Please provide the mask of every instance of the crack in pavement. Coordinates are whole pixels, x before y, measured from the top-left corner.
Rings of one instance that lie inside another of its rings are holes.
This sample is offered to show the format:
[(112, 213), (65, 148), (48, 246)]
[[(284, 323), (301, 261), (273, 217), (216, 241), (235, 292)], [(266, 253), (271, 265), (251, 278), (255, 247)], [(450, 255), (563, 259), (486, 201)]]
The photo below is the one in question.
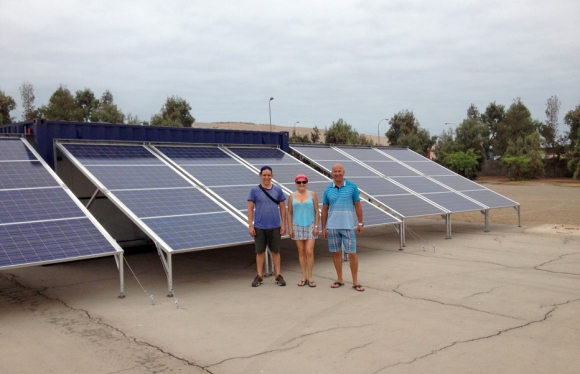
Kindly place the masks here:
[(435, 349), (428, 353), (424, 355), (417, 357), (410, 361), (402, 362), (386, 366), (372, 373), (375, 374), (392, 367), (400, 365), (408, 365), (426, 357), (433, 355), (459, 344), (469, 343), (472, 342), (492, 338), (508, 332), (512, 330), (521, 329), (525, 327), (529, 326), (533, 324), (541, 323), (548, 319), (553, 312), (558, 309), (559, 306), (565, 305), (574, 302), (580, 301), (580, 297), (579, 299), (574, 299), (564, 302), (551, 305), (552, 309), (545, 314), (543, 318), (523, 324), (523, 325), (511, 327), (503, 330), (498, 331), (497, 333), (485, 336), (461, 341), (457, 341), (443, 347)]
[(502, 288), (502, 286), (499, 286), (491, 288), (491, 290), (483, 292), (476, 293), (466, 297), (465, 297), (461, 299), (465, 299), (473, 297), (477, 295), (490, 293), (494, 291), (495, 289)]
[(285, 345), (290, 343), (297, 339), (299, 339), (310, 336), (335, 330), (356, 328), (365, 327), (371, 326), (376, 324), (377, 323), (373, 323), (371, 324), (360, 325), (352, 326), (346, 326), (334, 327), (309, 333), (303, 334), (295, 337), (283, 343), (283, 345)]
[(48, 300), (56, 302), (61, 304), (70, 310), (83, 313), (90, 321), (102, 326), (106, 327), (121, 334), (123, 337), (140, 345), (144, 345), (156, 350), (164, 355), (180, 361), (188, 365), (202, 370), (210, 374), (214, 374), (212, 372), (206, 369), (206, 367), (202, 366), (183, 358), (177, 356), (164, 350), (160, 347), (154, 345), (144, 341), (142, 341), (128, 335), (120, 329), (106, 323), (99, 318), (94, 317), (87, 311), (83, 309), (78, 309), (69, 305), (65, 302), (57, 298), (51, 297), (44, 293), (49, 289), (48, 287), (40, 288), (35, 288), (26, 286), (16, 280), (14, 276), (10, 280), (11, 282), (24, 289), (30, 290), (43, 297)]
[(578, 252), (571, 252), (573, 253), (569, 253), (561, 255), (558, 258), (547, 261), (541, 264), (537, 265), (533, 267), (535, 270), (558, 274), (577, 275), (575, 276), (580, 275), (580, 274), (576, 273), (561, 272), (557, 271), (550, 270), (544, 269), (540, 269), (539, 267), (543, 266), (555, 261), (561, 260), (563, 257), (578, 254)]
[(372, 342), (370, 342), (360, 346), (354, 347), (345, 352), (345, 355), (347, 355), (351, 352), (355, 350), (364, 348), (374, 343)]
[(205, 366), (205, 368), (210, 368), (208, 367), (216, 366), (228, 361), (239, 359), (249, 359), (271, 353), (276, 352), (283, 352), (291, 350), (297, 348), (303, 344), (303, 342), (301, 342), (296, 345), (291, 347), (286, 348), (274, 349), (257, 353), (252, 355), (246, 356), (240, 356), (227, 358), (221, 361)]

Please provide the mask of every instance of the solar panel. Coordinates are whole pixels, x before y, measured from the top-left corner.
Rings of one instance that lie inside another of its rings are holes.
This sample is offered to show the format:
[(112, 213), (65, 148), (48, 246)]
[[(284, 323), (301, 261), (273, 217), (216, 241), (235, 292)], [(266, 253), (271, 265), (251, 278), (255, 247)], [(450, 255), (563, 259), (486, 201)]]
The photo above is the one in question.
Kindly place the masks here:
[(395, 177), (391, 178), (391, 179), (412, 190), (418, 193), (441, 192), (449, 192), (449, 189), (438, 184), (432, 181), (425, 177), (419, 176), (414, 177)]
[(378, 147), (377, 149), (382, 152), (392, 157), (397, 160), (405, 162), (410, 161), (424, 161), (429, 159), (416, 153), (408, 149)]
[(397, 195), (377, 196), (373, 196), (373, 198), (383, 203), (399, 215), (406, 218), (419, 217), (434, 215), (446, 214), (447, 212), (422, 199), (415, 195), (407, 194), (409, 195)]
[(408, 166), (414, 169), (419, 171), (419, 172), (428, 176), (447, 175), (455, 176), (457, 174), (450, 170), (432, 161), (424, 161), (420, 162), (412, 161), (404, 163)]
[[(365, 193), (369, 195), (393, 195), (410, 194), (408, 191), (390, 181), (385, 179), (381, 177), (367, 178), (358, 178), (347, 178), (351, 181), (356, 184)], [(359, 186), (365, 186), (363, 188)]]
[(121, 249), (96, 221), (88, 216), (86, 212), (43, 161), (32, 150), (23, 139), (0, 138), (0, 268), (13, 267), (80, 259), (122, 253)]
[(472, 211), (485, 209), (481, 205), (474, 202), (464, 197), (453, 192), (441, 192), (439, 193), (427, 193), (421, 194), (425, 197), (441, 206), (450, 211), (454, 213)]
[(404, 176), (414, 176), (421, 175), (416, 172), (401, 164), (395, 161), (365, 161), (365, 163), (385, 176), (389, 177)]
[(431, 177), (434, 179), (457, 191), (480, 190), (484, 190), (484, 187), (466, 178), (456, 175), (454, 176), (437, 176)]
[(170, 146), (158, 146), (154, 147), (170, 158), (176, 163), (182, 166), (187, 165), (197, 165), (204, 164), (202, 165), (223, 164), (236, 164), (237, 162), (224, 152), (216, 147), (202, 147)]
[[(142, 145), (68, 144), (59, 144), (60, 148), (84, 171), (91, 180), (107, 189), (106, 194), (144, 231), (156, 241), (160, 242), (166, 251), (198, 250), (213, 247), (252, 241), (245, 224), (207, 195), (184, 176)], [(194, 148), (184, 149), (177, 147), (167, 147), (169, 152), (188, 162), (197, 158), (217, 160), (225, 160), (221, 157), (205, 157), (213, 151), (201, 152)], [(222, 166), (212, 168), (219, 173)], [(78, 154), (84, 161), (77, 159)], [(235, 160), (228, 156), (231, 162)], [(220, 228), (227, 228), (226, 232)]]
[(490, 208), (497, 208), (517, 206), (518, 204), (514, 201), (492, 191), (487, 189), (482, 190), (464, 191), (462, 193), (467, 196), (485, 205)]
[[(206, 165), (184, 166), (182, 168), (193, 176), (206, 186), (241, 185), (257, 185), (260, 181), (259, 175), (246, 167), (236, 162), (236, 165), (221, 165), (216, 168), (215, 165)], [(231, 157), (230, 160), (234, 161)]]

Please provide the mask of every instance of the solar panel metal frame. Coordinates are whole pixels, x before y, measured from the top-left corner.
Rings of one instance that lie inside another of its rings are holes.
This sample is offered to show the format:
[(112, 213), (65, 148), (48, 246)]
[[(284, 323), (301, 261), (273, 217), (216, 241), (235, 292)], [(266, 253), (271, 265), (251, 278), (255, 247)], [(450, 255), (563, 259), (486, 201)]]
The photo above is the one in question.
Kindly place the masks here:
[[(109, 256), (114, 256), (118, 267), (120, 278), (120, 289), (122, 297), (124, 291), (123, 258), (124, 251), (118, 244), (68, 188), (23, 136), (0, 135), (0, 141), (7, 139), (19, 139), (21, 143), (29, 151), (33, 158), (29, 158), (29, 161), (38, 162), (42, 165), (43, 169), (55, 180), (57, 186), (43, 187), (19, 188), (18, 190), (34, 190), (61, 189), (70, 198), (71, 204), (74, 204), (84, 216), (54, 219), (45, 219), (37, 221), (29, 221), (1, 223), (0, 226), (4, 227), (9, 226), (17, 226), (21, 224), (32, 224), (36, 222), (41, 223), (43, 222), (48, 223), (73, 220), (79, 222), (85, 219), (98, 231), (111, 246), (113, 251), (106, 253), (94, 253), (89, 255), (71, 256), (58, 259), (42, 261), (30, 262), (21, 264), (5, 266), (0, 267), (1, 270), (32, 266), (67, 262)], [(2, 159), (0, 162), (7, 162)]]
[[(81, 161), (77, 160), (75, 156), (66, 149), (66, 145), (72, 144), (85, 145), (108, 146), (126, 146), (141, 147), (152, 154), (155, 158), (161, 162), (175, 173), (194, 189), (202, 193), (224, 211), (229, 214), (247, 228), (247, 223), (236, 214), (232, 212), (230, 208), (225, 206), (222, 202), (216, 199), (201, 188), (175, 168), (175, 166), (163, 159), (145, 143), (139, 142), (100, 142), (90, 141), (86, 142), (72, 141), (57, 141), (57, 147), (95, 186), (120, 209), (142, 230), (155, 241), (160, 248), (166, 253), (180, 253), (217, 248), (241, 244), (246, 244), (252, 242), (252, 240), (231, 242), (218, 245), (213, 245), (178, 249), (174, 249), (153, 230), (144, 220), (153, 219), (150, 217), (139, 217), (120, 199), (115, 194), (115, 189), (111, 190), (110, 190), (97, 178), (93, 174)], [(161, 190), (164, 188), (151, 188), (148, 190)], [(116, 190), (128, 190), (126, 189), (117, 189)]]

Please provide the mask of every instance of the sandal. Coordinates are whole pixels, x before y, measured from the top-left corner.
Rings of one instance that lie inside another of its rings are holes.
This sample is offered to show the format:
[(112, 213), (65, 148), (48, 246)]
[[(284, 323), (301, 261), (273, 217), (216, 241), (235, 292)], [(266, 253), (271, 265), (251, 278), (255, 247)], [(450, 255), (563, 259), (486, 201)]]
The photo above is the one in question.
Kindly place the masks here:
[(338, 288), (344, 286), (344, 283), (343, 283), (336, 281), (331, 285), (331, 288)]
[(364, 292), (365, 290), (363, 286), (359, 284), (360, 285), (355, 285), (351, 286), (354, 287), (352, 288), (359, 292)]
[(301, 280), (297, 285), (301, 287), (307, 285), (308, 283), (308, 281), (306, 280)]
[(307, 281), (309, 285), (309, 287), (313, 288), (316, 287), (316, 283), (313, 281)]

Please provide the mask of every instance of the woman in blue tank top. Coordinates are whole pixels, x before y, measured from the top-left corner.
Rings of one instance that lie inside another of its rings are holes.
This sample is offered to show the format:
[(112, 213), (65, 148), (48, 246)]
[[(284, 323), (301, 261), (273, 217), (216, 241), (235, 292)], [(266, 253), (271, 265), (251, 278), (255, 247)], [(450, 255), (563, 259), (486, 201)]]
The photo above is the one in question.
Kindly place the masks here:
[(312, 279), (313, 274), (314, 256), (313, 254), (315, 241), (318, 237), (320, 216), (318, 206), (318, 199), (314, 192), (307, 189), (308, 178), (303, 174), (296, 175), (295, 181), (297, 190), (289, 196), (288, 203), (288, 211), (289, 235), (296, 242), (302, 274), (302, 278), (297, 286), (305, 286), (316, 287), (316, 283)]

